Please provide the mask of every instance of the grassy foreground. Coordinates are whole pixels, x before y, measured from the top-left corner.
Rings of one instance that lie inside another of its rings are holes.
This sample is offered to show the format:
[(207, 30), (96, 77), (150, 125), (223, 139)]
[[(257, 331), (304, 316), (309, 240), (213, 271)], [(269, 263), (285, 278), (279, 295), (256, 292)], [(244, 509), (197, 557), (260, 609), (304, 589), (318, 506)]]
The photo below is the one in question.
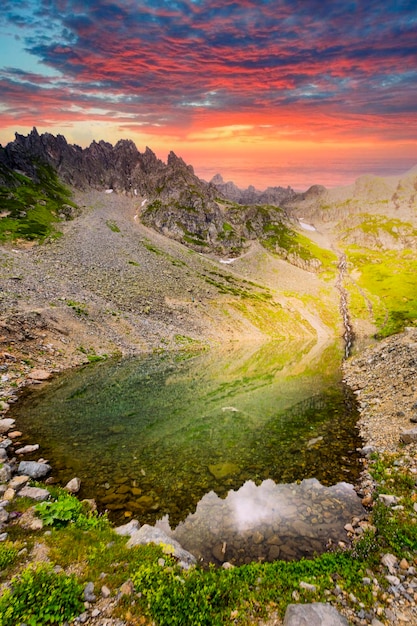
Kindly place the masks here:
[[(125, 538), (116, 534), (106, 516), (89, 511), (86, 505), (59, 489), (51, 489), (51, 500), (35, 506), (36, 515), (43, 520), (44, 528), (37, 532), (24, 530), (18, 523), (8, 525), (9, 540), (0, 544), (1, 581), (12, 581), (0, 597), (0, 626), (14, 626), (22, 622), (29, 625), (61, 624), (72, 619), (83, 611), (83, 590), (87, 582), (93, 582), (95, 594), (99, 597), (103, 583), (109, 589), (113, 599), (118, 598), (115, 614), (130, 624), (149, 624), (152, 620), (159, 625), (209, 625), (257, 623), (257, 619), (272, 612), (282, 617), (288, 604), (295, 602), (327, 601), (347, 611), (363, 611), (378, 615), (382, 614), (389, 598), (386, 568), (381, 564), (381, 556), (388, 552), (412, 565), (417, 562), (417, 526), (415, 477), (401, 461), (401, 455), (373, 458), (369, 469), (377, 483), (370, 519), (349, 549), (340, 548), (310, 560), (304, 559), (294, 562), (255, 563), (230, 569), (197, 567), (183, 572), (169, 553), (169, 546), (141, 546), (127, 550)], [(28, 564), (28, 555), (35, 542), (45, 544), (49, 558), (49, 563)], [(377, 498), (379, 493), (391, 493), (401, 500), (401, 507), (390, 508)], [(22, 497), (12, 503), (15, 511), (17, 501), (22, 511), (33, 505)], [(122, 592), (128, 579), (133, 583), (128, 592)]]

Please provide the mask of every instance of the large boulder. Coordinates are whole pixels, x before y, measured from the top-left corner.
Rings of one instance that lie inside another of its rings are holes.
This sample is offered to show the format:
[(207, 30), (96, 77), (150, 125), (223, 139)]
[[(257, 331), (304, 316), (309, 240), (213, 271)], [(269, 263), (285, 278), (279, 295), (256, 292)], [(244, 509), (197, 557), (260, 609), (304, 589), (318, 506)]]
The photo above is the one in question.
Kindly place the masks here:
[(311, 604), (293, 604), (288, 606), (284, 618), (283, 626), (349, 626), (347, 619), (340, 614), (334, 607), (328, 604), (320, 603), (313, 603)]
[(20, 475), (27, 475), (31, 478), (37, 480), (44, 478), (52, 469), (50, 465), (45, 463), (41, 463), (33, 461), (22, 461), (18, 467), (17, 473)]
[(173, 556), (179, 561), (179, 565), (184, 569), (188, 569), (192, 566), (196, 564), (196, 557), (181, 547), (179, 542), (172, 538), (161, 529), (145, 524), (131, 535), (127, 545), (128, 549), (138, 545), (145, 545), (151, 543), (158, 545), (162, 545), (164, 552)]

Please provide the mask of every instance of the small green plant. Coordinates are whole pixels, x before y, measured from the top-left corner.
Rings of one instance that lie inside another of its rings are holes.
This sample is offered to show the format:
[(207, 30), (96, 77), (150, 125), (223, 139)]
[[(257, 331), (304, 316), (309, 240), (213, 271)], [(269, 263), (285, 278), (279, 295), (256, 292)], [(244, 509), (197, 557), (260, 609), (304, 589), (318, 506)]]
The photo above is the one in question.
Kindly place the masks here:
[(77, 498), (65, 492), (62, 492), (55, 501), (47, 501), (39, 503), (35, 507), (36, 514), (41, 518), (45, 525), (60, 527), (67, 525), (69, 522), (74, 521), (83, 513), (83, 505)]
[(121, 232), (120, 229), (115, 221), (111, 220), (107, 220), (106, 223), (106, 224), (111, 231), (116, 233), (120, 233)]
[(87, 510), (86, 506), (74, 496), (61, 489), (57, 489), (55, 500), (42, 502), (35, 506), (35, 512), (41, 518), (45, 525), (53, 526), (58, 528), (66, 526), (71, 522), (78, 528), (85, 530), (91, 529), (106, 528), (110, 525), (107, 514), (100, 515), (95, 511), (91, 511)]
[(77, 315), (82, 316), (87, 316), (88, 314), (87, 308), (85, 303), (81, 303), (70, 299), (66, 300), (66, 304), (71, 308), (72, 308)]
[(69, 576), (63, 573), (56, 573), (50, 564), (39, 564), (35, 566), (26, 568), (20, 575), (13, 578), (11, 582), (11, 588), (6, 590), (0, 598), (0, 625), (5, 626), (15, 626), (23, 623), (29, 626), (38, 626), (54, 624), (61, 624), (72, 619), (83, 610), (82, 596), (83, 588), (73, 574)]
[(89, 363), (93, 363), (102, 361), (107, 359), (109, 355), (105, 354), (100, 355), (95, 352), (94, 348), (90, 348), (88, 349), (82, 346), (81, 346), (77, 349), (86, 356)]
[(10, 565), (14, 563), (17, 558), (18, 554), (18, 549), (10, 542), (0, 543), (0, 570), (4, 570), (6, 568)]

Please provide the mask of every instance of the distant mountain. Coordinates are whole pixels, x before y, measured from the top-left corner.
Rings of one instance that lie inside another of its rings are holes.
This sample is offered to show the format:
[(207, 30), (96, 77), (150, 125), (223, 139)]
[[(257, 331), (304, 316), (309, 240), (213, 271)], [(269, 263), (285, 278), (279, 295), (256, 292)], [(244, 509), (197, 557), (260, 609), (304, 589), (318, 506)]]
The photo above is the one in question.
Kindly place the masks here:
[(268, 204), (275, 206), (281, 206), (287, 202), (295, 199), (297, 196), (296, 192), (289, 186), (285, 188), (280, 186), (274, 187), (269, 187), (263, 191), (256, 190), (254, 186), (251, 185), (242, 190), (231, 181), (225, 182), (221, 174), (216, 174), (210, 182), (214, 185), (223, 196), (232, 201), (244, 205)]

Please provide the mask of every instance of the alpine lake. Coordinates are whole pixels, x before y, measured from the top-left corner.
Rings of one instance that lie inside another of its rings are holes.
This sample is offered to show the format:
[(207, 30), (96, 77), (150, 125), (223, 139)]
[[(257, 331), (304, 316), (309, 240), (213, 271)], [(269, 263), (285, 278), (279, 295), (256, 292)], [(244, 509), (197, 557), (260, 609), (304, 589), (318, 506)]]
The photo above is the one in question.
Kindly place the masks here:
[(197, 354), (167, 353), (95, 363), (56, 376), (53, 380), (29, 387), (10, 411), (24, 435), (23, 443), (40, 443), (40, 453), (53, 467), (53, 477), (63, 485), (76, 475), (81, 479), (80, 498), (95, 498), (100, 511), (107, 510), (113, 522), (122, 524), (132, 519), (161, 527), (204, 563), (245, 563), (259, 560), (292, 559), (323, 552), (330, 545), (346, 539), (345, 524), (364, 512), (352, 485), (361, 471), (357, 451), (362, 446), (355, 425), (358, 418), (354, 400), (342, 383), (340, 366), (344, 347), (337, 342), (318, 353), (314, 346), (291, 340), (261, 345), (231, 345)]

